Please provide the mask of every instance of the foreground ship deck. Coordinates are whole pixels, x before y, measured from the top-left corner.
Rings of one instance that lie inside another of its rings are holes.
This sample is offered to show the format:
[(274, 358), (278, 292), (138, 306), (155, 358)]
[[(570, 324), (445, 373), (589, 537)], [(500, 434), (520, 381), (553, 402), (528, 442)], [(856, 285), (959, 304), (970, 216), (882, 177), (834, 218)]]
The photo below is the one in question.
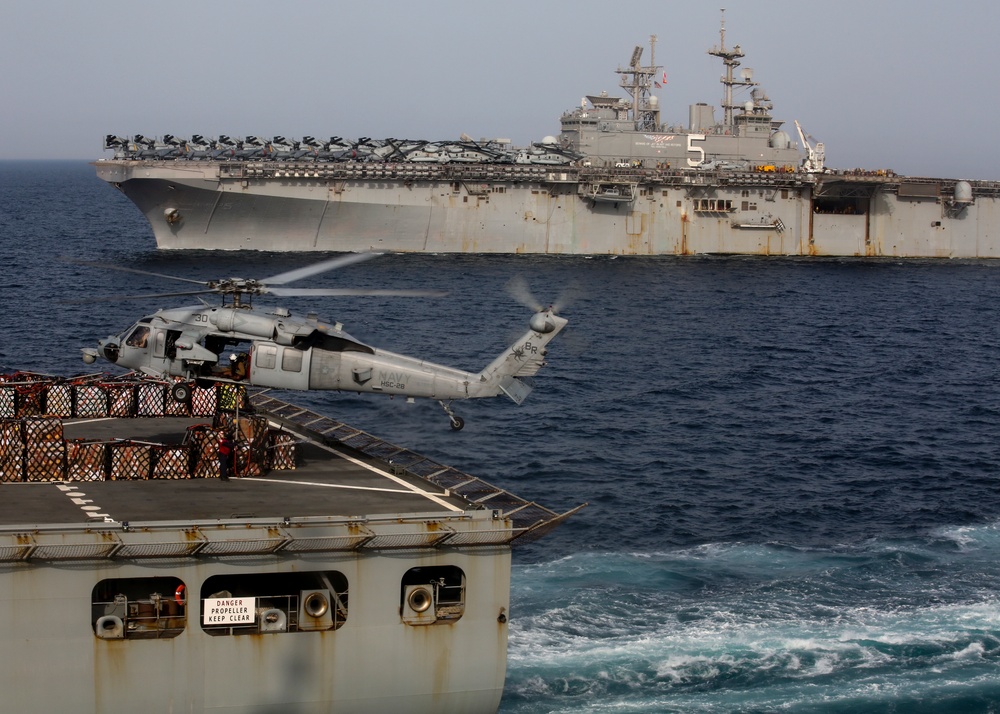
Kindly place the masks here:
[[(68, 481), (40, 480), (0, 483), (0, 608), (10, 625), (0, 637), (8, 657), (2, 680), (6, 693), (0, 711), (131, 712), (135, 711), (316, 712), (487, 712), (497, 710), (505, 674), (511, 543), (542, 534), (565, 517), (420, 455), (304, 409), (259, 393), (252, 400), (273, 427), (295, 436), (297, 467), (250, 478), (185, 478)], [(157, 417), (63, 419), (66, 443), (177, 444), (201, 418)]]

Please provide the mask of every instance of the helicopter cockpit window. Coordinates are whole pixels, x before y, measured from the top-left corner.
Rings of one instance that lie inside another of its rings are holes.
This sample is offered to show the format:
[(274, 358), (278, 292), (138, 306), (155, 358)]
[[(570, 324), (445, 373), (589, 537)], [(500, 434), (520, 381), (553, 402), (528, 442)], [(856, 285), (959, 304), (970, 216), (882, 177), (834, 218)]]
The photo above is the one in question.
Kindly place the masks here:
[(146, 348), (150, 332), (150, 328), (145, 326), (140, 326), (135, 328), (129, 336), (126, 341), (127, 346), (139, 348), (143, 349)]

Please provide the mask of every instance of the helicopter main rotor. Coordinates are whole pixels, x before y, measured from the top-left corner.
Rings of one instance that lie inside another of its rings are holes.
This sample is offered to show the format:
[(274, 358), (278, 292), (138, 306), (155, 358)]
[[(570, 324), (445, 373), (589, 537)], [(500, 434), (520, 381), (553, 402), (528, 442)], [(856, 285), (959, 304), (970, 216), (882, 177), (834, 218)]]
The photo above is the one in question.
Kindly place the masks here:
[(208, 281), (203, 281), (106, 263), (68, 259), (72, 263), (197, 284), (206, 289), (164, 293), (152, 293), (109, 296), (72, 302), (108, 301), (215, 294), (222, 295), (224, 307), (228, 296), (233, 308), (249, 307), (255, 295), (296, 296), (368, 296), (411, 297), (442, 297), (448, 293), (438, 290), (365, 289), (339, 288), (287, 288), (282, 286), (309, 277), (377, 257), (383, 254), (370, 252), (340, 256), (262, 279), (226, 278)]

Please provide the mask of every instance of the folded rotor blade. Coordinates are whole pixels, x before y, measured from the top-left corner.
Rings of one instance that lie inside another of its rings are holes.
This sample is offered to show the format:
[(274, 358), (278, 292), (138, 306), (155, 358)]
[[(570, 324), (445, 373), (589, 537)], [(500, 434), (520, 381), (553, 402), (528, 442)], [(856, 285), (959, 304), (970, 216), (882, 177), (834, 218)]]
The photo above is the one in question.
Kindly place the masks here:
[(259, 281), (261, 283), (267, 285), (282, 285), (321, 273), (356, 263), (365, 261), (382, 254), (369, 252), (341, 256), (273, 276)]

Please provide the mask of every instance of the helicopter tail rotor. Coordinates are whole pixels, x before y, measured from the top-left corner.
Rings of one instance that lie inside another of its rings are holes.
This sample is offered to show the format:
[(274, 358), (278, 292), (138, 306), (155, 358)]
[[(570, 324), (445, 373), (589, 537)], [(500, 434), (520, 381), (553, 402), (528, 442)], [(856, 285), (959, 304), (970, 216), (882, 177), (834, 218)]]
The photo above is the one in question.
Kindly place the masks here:
[(564, 288), (554, 302), (546, 306), (537, 299), (532, 293), (525, 278), (521, 275), (516, 275), (507, 282), (506, 289), (508, 294), (520, 304), (530, 308), (533, 312), (538, 313), (550, 310), (557, 314), (574, 302), (582, 295), (582, 288), (578, 283), (574, 282)]
[(566, 319), (557, 315), (551, 307), (534, 313), (529, 323), (529, 330), (519, 338), (478, 375), (479, 380), (477, 388), (481, 396), (504, 394), (518, 404), (522, 403), (533, 387), (522, 379), (533, 376), (546, 364), (545, 359), (548, 353), (547, 346), (565, 327), (569, 323)]

